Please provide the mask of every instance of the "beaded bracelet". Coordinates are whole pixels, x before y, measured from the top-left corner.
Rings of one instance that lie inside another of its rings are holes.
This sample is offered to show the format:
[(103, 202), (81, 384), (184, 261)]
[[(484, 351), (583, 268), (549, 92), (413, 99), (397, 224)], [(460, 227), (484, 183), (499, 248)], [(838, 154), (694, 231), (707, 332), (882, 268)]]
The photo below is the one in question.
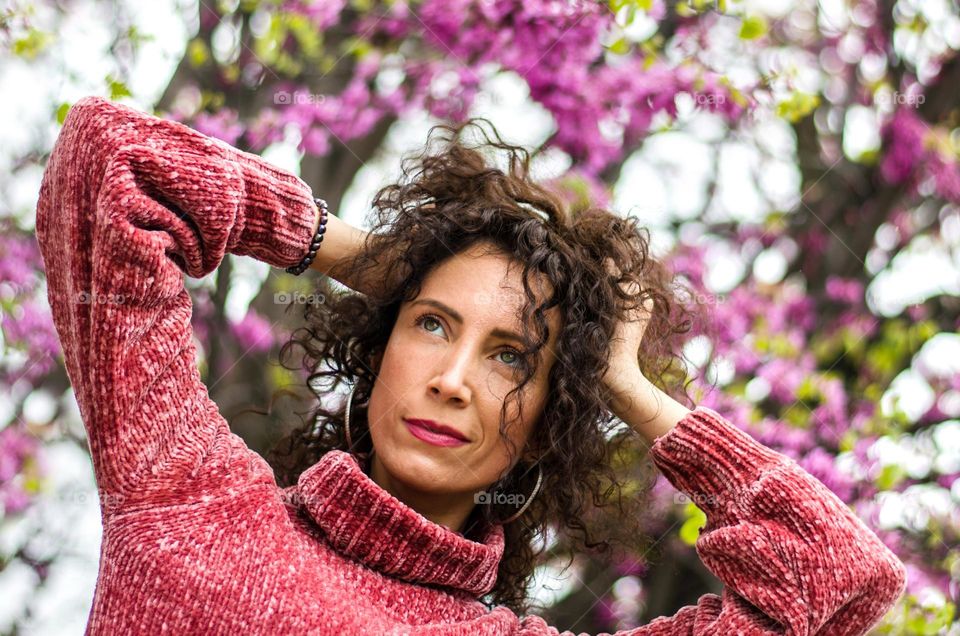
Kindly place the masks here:
[(328, 209), (326, 201), (320, 198), (313, 198), (320, 211), (321, 215), (320, 222), (310, 245), (308, 254), (296, 265), (287, 267), (285, 271), (295, 275), (300, 275), (307, 269), (314, 259), (318, 251), (323, 240), (327, 222)]

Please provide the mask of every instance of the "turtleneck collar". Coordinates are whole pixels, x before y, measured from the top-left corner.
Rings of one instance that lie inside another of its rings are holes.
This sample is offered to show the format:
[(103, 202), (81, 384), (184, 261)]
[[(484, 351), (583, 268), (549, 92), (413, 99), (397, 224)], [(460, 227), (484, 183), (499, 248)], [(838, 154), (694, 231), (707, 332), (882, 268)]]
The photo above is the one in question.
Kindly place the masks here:
[(301, 474), (296, 487), (299, 503), (312, 519), (336, 551), (384, 574), (415, 583), (442, 586), (466, 592), (478, 597), (490, 591), (495, 584), (498, 566), (504, 550), (504, 532), (500, 524), (487, 525), (480, 533), (482, 540), (478, 543), (426, 518), (383, 489), (366, 474), (355, 457), (345, 451), (333, 450), (328, 452), (315, 464)]

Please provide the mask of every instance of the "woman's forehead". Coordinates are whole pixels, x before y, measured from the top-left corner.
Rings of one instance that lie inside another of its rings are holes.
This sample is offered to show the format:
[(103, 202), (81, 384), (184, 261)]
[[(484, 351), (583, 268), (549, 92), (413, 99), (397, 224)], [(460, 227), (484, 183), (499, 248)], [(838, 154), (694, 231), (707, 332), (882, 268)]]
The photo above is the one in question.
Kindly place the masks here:
[[(473, 245), (461, 252), (453, 254), (435, 267), (424, 280), (424, 287), (433, 286), (443, 288), (452, 286), (469, 288), (475, 293), (482, 293), (489, 302), (496, 302), (517, 308), (522, 307), (525, 300), (523, 280), (523, 263), (497, 246), (486, 241)], [(543, 302), (552, 291), (552, 285), (548, 277), (540, 272), (532, 271), (528, 274), (531, 287), (538, 302)]]

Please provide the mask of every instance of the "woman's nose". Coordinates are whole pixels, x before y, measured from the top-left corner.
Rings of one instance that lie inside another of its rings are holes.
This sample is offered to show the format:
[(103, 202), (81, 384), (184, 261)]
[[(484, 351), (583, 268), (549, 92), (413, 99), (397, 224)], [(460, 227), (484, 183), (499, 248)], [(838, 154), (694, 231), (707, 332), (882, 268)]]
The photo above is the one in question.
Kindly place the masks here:
[(471, 353), (464, 347), (460, 349), (449, 351), (441, 362), (441, 366), (430, 382), (430, 390), (445, 399), (455, 398), (466, 403), (471, 399), (472, 393), (469, 384), (469, 380)]

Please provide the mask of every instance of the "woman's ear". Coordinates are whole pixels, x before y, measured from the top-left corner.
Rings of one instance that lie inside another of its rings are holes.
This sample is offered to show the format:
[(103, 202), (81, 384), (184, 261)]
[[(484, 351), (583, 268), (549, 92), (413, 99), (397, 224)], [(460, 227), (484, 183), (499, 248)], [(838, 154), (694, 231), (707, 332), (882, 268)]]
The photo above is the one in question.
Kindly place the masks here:
[(521, 454), (521, 462), (526, 465), (533, 465), (539, 461), (544, 454), (540, 449), (530, 446)]

